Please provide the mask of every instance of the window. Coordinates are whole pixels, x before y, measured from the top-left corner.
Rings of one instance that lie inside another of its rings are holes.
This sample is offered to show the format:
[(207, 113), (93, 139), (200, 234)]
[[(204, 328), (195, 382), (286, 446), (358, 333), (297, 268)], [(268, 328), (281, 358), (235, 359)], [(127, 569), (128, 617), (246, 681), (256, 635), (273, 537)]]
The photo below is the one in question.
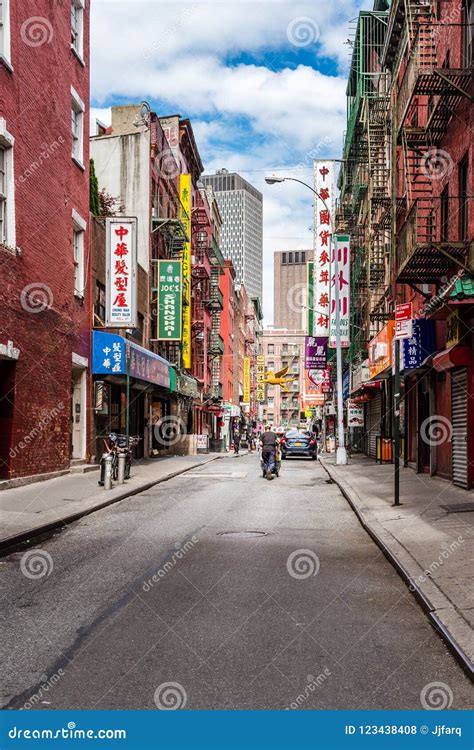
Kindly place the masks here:
[(287, 254), (288, 253), (284, 252), (282, 254), (282, 264), (286, 264), (287, 262)]
[(267, 369), (273, 371), (274, 369), (275, 364), (274, 361), (268, 361), (267, 364)]
[(463, 13), (463, 45), (462, 52), (463, 66), (466, 68), (470, 68), (473, 62), (474, 57), (473, 53), (474, 47), (474, 4), (473, 0), (464, 0)]
[(468, 165), (468, 154), (463, 159), (459, 166), (459, 194), (460, 198), (459, 215), (459, 230), (460, 240), (466, 240), (468, 235), (468, 208), (469, 204), (468, 181), (468, 176), (469, 172)]
[(98, 322), (104, 324), (106, 313), (106, 292), (105, 285), (98, 281), (96, 281), (96, 299), (94, 309), (95, 314), (99, 320)]
[(83, 27), (84, 5), (84, 0), (71, 0), (71, 48), (83, 63)]
[(15, 213), (14, 190), (13, 167), (13, 148), (14, 140), (10, 133), (6, 130), (6, 123), (4, 119), (0, 117), (0, 243), (12, 247), (16, 247), (15, 226)]
[(295, 264), (299, 264), (300, 260), (299, 255), (300, 257), (300, 253), (297, 250), (294, 255), (295, 260)]
[(273, 355), (275, 353), (274, 350), (274, 344), (268, 344), (267, 348), (267, 352), (269, 355)]
[(4, 242), (6, 238), (6, 164), (5, 149), (0, 146), (0, 243)]
[(84, 268), (84, 242), (86, 226), (86, 222), (82, 218), (74, 209), (72, 216), (73, 222), (73, 251), (74, 273), (74, 295), (83, 299), (84, 293), (84, 279), (85, 275)]
[(0, 0), (0, 60), (6, 63), (9, 68), (11, 67), (10, 29), (10, 0)]
[(71, 88), (71, 94), (72, 98), (71, 103), (72, 133), (72, 157), (81, 168), (84, 168), (83, 157), (83, 141), (84, 115), (85, 107), (83, 102), (72, 86)]

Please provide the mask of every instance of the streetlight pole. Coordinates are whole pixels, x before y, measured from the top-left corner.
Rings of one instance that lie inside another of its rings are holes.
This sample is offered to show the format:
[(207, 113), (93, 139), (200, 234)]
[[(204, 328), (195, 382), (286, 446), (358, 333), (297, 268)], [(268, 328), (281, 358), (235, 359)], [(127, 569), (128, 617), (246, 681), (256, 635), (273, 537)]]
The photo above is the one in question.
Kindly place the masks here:
[(335, 317), (336, 339), (336, 368), (337, 390), (337, 421), (338, 443), (336, 454), (336, 465), (347, 465), (347, 454), (344, 441), (343, 403), (342, 380), (342, 353), (340, 329), (339, 286), (339, 263), (336, 240), (333, 216), (325, 200), (314, 188), (305, 182), (296, 178), (271, 176), (265, 178), (266, 184), (274, 184), (286, 181), (293, 181), (301, 184), (313, 192), (314, 195), (321, 201), (328, 213), (330, 221), (331, 235), (331, 248), (333, 252), (334, 264), (335, 292)]

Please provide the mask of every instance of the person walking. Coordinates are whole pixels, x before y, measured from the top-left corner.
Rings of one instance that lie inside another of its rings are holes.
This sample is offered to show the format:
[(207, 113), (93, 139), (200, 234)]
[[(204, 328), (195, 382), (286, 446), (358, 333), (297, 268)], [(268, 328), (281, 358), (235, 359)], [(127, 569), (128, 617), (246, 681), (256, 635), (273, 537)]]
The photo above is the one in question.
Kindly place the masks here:
[(239, 455), (240, 444), (241, 438), (240, 430), (240, 426), (236, 421), (234, 424), (233, 442), (234, 446), (234, 451), (235, 455)]
[(264, 470), (266, 474), (266, 478), (269, 480), (273, 480), (273, 472), (275, 464), (275, 454), (278, 441), (277, 434), (272, 429), (270, 425), (267, 425), (264, 432), (261, 434), (260, 441), (262, 449), (262, 458)]

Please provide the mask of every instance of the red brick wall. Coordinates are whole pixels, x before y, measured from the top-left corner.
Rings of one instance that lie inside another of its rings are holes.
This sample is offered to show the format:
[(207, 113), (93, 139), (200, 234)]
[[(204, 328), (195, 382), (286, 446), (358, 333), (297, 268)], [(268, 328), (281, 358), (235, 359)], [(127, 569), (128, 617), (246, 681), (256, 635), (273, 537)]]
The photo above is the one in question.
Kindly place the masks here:
[[(16, 243), (22, 253), (16, 257), (0, 247), (0, 263), (3, 283), (0, 292), (1, 327), (0, 344), (10, 339), (21, 351), (16, 367), (12, 445), (13, 449), (8, 472), (11, 477), (52, 471), (67, 467), (70, 459), (70, 405), (72, 352), (89, 359), (91, 299), (87, 281), (90, 270), (89, 232), (85, 237), (85, 296), (83, 302), (75, 298), (72, 234), (72, 209), (76, 210), (89, 225), (88, 162), (89, 104), (89, 1), (84, 12), (84, 66), (70, 50), (70, 1), (63, 0), (53, 3), (48, 0), (20, 0), (11, 4), (12, 73), (0, 63), (0, 117), (5, 118), (7, 129), (15, 139), (14, 153), (16, 228)], [(71, 159), (71, 85), (77, 91), (85, 105), (83, 142), (85, 171)], [(37, 285), (44, 304), (36, 305), (27, 289), (30, 284)], [(30, 19), (34, 16), (43, 19), (35, 34)]]

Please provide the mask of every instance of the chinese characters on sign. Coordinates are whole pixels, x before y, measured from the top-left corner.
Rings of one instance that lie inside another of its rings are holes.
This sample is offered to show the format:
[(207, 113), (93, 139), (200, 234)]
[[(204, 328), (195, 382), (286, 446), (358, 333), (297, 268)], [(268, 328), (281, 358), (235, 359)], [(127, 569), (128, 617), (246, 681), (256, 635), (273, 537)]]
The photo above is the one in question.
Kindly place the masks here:
[(364, 407), (359, 405), (353, 400), (348, 400), (347, 405), (347, 427), (364, 427)]
[(309, 378), (312, 383), (321, 388), (322, 393), (329, 393), (331, 389), (330, 376), (330, 367), (325, 369), (317, 369), (308, 371)]
[(181, 203), (180, 216), (181, 220), (186, 232), (188, 240), (185, 244), (182, 263), (182, 288), (183, 292), (182, 333), (182, 364), (185, 369), (191, 369), (191, 178), (190, 174), (180, 174), (180, 199)]
[(117, 335), (94, 331), (93, 334), (93, 372), (96, 374), (124, 374), (126, 370), (125, 341), (122, 337)]
[(251, 380), (251, 362), (250, 357), (244, 357), (244, 385), (243, 402), (250, 405)]
[(256, 398), (257, 402), (264, 402), (266, 399), (265, 369), (265, 357), (262, 355), (258, 355), (256, 358)]
[(399, 339), (411, 338), (413, 334), (413, 323), (412, 302), (396, 305), (395, 312), (395, 331), (394, 338)]
[(314, 299), (314, 261), (307, 261), (307, 298), (308, 302), (307, 317), (307, 333), (312, 336), (314, 329), (314, 306), (315, 308)]
[(160, 260), (158, 264), (158, 272), (159, 276), (158, 287), (158, 340), (181, 341), (182, 309), (182, 262), (178, 260)]
[(319, 337), (307, 336), (305, 343), (305, 368), (308, 369), (323, 370), (326, 368), (327, 358), (327, 339), (324, 337)]
[(327, 337), (329, 332), (330, 297), (331, 293), (331, 228), (335, 210), (335, 162), (330, 160), (315, 160), (314, 165), (314, 183), (315, 189), (318, 194), (315, 198), (314, 239), (314, 312), (313, 329), (308, 332), (319, 337)]
[(106, 228), (106, 282), (106, 327), (136, 327), (136, 267), (137, 263), (136, 254), (136, 218), (108, 218)]
[[(339, 301), (339, 331), (341, 347), (346, 348), (350, 346), (350, 238), (339, 234), (336, 238), (336, 249), (333, 253), (333, 259), (331, 281), (330, 332), (329, 346), (335, 349), (337, 339), (336, 316), (335, 289), (336, 284), (338, 285)], [(337, 278), (334, 270), (335, 252), (337, 252), (338, 264), (338, 269)]]

